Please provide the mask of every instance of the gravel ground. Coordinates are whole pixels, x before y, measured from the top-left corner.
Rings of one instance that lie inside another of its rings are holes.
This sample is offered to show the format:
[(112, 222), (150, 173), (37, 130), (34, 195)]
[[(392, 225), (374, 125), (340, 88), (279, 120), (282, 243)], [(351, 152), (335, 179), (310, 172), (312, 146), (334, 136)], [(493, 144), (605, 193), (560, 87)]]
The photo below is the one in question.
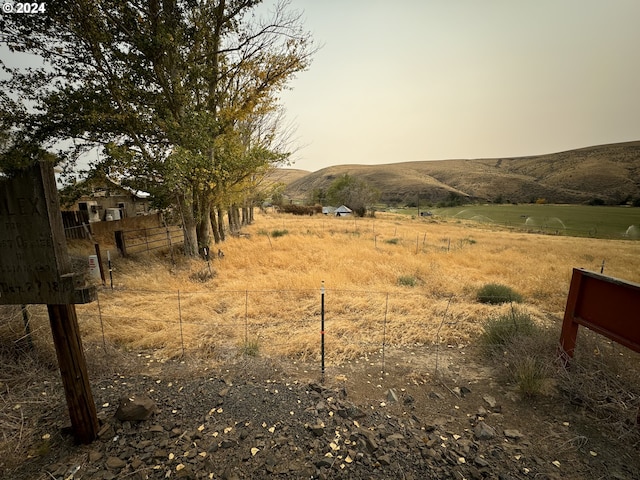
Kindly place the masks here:
[[(27, 386), (32, 398), (47, 397), (47, 401), (25, 401), (20, 404), (15, 397), (3, 396), (6, 408), (23, 416), (24, 433), (13, 457), (0, 461), (0, 475), (8, 479), (158, 479), (162, 478), (215, 479), (281, 478), (286, 479), (533, 479), (600, 478), (623, 479), (638, 478), (637, 447), (612, 441), (590, 425), (584, 411), (551, 395), (529, 404), (493, 381), (486, 366), (478, 365), (456, 350), (440, 356), (440, 374), (426, 368), (434, 358), (413, 351), (412, 362), (395, 362), (408, 352), (387, 353), (385, 374), (380, 373), (379, 358), (364, 358), (360, 362), (329, 368), (323, 382), (310, 366), (256, 358), (232, 359), (224, 363), (155, 361), (149, 356), (135, 356), (123, 373), (104, 373), (91, 382), (101, 424), (99, 438), (90, 445), (75, 445), (69, 433), (66, 407), (56, 370), (47, 371)], [(121, 421), (114, 416), (122, 400), (137, 396), (151, 399), (156, 411), (145, 421)]]

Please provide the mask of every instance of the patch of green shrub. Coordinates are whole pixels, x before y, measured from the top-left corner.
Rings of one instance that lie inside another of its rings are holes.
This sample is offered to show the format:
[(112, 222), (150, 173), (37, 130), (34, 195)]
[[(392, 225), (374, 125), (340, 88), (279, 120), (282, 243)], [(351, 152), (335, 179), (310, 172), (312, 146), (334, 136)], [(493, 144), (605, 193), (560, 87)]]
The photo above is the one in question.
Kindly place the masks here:
[(545, 383), (548, 378), (548, 362), (531, 352), (527, 352), (527, 354), (516, 356), (510, 366), (511, 379), (516, 386), (519, 392), (523, 397), (530, 398), (541, 394)]
[(259, 355), (260, 348), (260, 344), (258, 339), (251, 339), (246, 342), (243, 346), (242, 351), (245, 356), (256, 357)]
[(398, 284), (401, 286), (414, 287), (418, 284), (418, 280), (416, 277), (408, 275), (404, 275), (399, 277), (398, 278)]
[(390, 239), (386, 239), (384, 242), (388, 244), (392, 244), (395, 245), (399, 243), (399, 239), (397, 238), (392, 238)]
[(483, 286), (477, 293), (477, 300), (482, 303), (493, 304), (499, 304), (511, 302), (515, 302), (519, 303), (522, 302), (523, 298), (520, 294), (516, 292), (510, 287), (501, 284), (491, 283)]
[(487, 350), (492, 351), (497, 349), (501, 350), (516, 337), (529, 336), (537, 332), (538, 328), (528, 313), (514, 309), (508, 313), (490, 318), (486, 323), (480, 339), (482, 344)]
[(527, 312), (515, 310), (502, 315), (490, 318), (486, 323), (480, 341), (485, 351), (498, 367), (501, 376), (506, 382), (515, 386), (524, 399), (534, 397), (542, 393), (551, 376), (551, 366), (554, 360), (555, 335), (552, 339), (548, 332), (538, 326)]
[(289, 233), (288, 230), (284, 229), (282, 230), (274, 230), (271, 232), (271, 236), (274, 238), (280, 237), (288, 234)]

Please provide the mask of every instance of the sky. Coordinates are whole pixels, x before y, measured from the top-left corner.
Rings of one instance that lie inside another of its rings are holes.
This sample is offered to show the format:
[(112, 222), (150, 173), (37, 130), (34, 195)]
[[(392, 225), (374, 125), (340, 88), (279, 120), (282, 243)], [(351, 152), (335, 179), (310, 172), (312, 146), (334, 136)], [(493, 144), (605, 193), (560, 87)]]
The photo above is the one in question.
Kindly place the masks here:
[(469, 158), (492, 158), (537, 155), (602, 144), (640, 140), (640, 1), (636, 0), (324, 0), (290, 0), (290, 8), (303, 12), (304, 24), (321, 47), (308, 70), (297, 75), (281, 98), (289, 119), (296, 127), (292, 168), (315, 171), (333, 164), (383, 164), (396, 162)]

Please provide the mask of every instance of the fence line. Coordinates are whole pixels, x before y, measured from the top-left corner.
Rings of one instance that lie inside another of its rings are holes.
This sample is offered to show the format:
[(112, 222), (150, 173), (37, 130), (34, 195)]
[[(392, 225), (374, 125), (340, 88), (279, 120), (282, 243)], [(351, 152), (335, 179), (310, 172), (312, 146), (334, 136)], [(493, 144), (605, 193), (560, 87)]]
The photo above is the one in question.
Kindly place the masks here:
[[(444, 344), (443, 327), (458, 324), (451, 317), (457, 315), (453, 310), (457, 297), (435, 298), (424, 293), (341, 290), (337, 289), (263, 290), (216, 290), (199, 292), (144, 290), (113, 290), (103, 288), (98, 290), (97, 302), (77, 306), (79, 321), (86, 344), (100, 345), (108, 360), (109, 344), (127, 344), (129, 349), (165, 351), (165, 355), (182, 357), (210, 350), (248, 352), (287, 358), (312, 359), (322, 363), (321, 370), (324, 374), (325, 356), (337, 362), (380, 353), (380, 371), (386, 371), (387, 353), (390, 347), (402, 348), (429, 345), (435, 346), (436, 372), (439, 367), (440, 344)], [(31, 325), (35, 316), (46, 326), (46, 309), (32, 316)], [(20, 330), (18, 312), (11, 316), (14, 331)], [(326, 324), (321, 322), (326, 309)], [(32, 311), (39, 311), (37, 306), (31, 306)], [(425, 318), (428, 310), (432, 318)]]
[(140, 229), (118, 230), (114, 232), (115, 243), (123, 257), (131, 254), (146, 253), (157, 249), (168, 248), (183, 243), (184, 239), (183, 229), (179, 226), (161, 226), (159, 227), (149, 227)]

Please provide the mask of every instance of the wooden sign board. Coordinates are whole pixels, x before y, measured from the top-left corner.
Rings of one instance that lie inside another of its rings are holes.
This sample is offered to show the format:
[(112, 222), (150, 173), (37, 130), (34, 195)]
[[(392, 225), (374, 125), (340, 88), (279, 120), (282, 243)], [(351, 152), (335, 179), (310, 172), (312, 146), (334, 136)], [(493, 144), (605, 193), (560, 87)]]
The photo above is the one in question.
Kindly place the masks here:
[(74, 303), (89, 303), (96, 295), (94, 287), (76, 289), (67, 250), (52, 164), (47, 162), (41, 162), (9, 178), (0, 177), (0, 304), (47, 304), (51, 329), (72, 424), (76, 438), (83, 443), (89, 443), (96, 438), (99, 424), (89, 381)]
[(76, 291), (67, 250), (52, 164), (47, 162), (42, 162), (10, 178), (0, 178), (0, 304), (62, 304), (87, 303), (95, 299), (95, 290), (83, 289)]

